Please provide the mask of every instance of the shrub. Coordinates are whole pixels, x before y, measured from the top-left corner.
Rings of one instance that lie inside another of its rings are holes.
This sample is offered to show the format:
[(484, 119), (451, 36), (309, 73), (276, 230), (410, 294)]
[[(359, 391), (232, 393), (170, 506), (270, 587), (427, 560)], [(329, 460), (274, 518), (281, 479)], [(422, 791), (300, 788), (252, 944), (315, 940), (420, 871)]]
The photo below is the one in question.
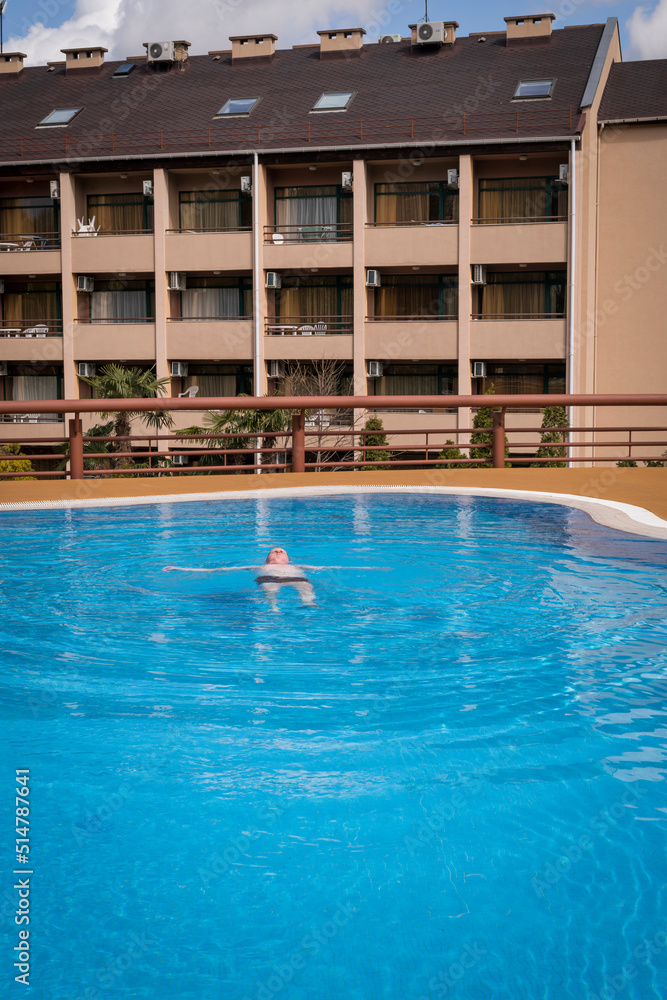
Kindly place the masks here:
[[(493, 468), (492, 457), (492, 445), (493, 407), (483, 406), (478, 411), (474, 419), (473, 425), (476, 430), (471, 437), (470, 457), (476, 461), (465, 468)], [(495, 389), (492, 384), (486, 391), (486, 395), (495, 395)], [(509, 454), (507, 443), (507, 438), (505, 434), (505, 459)], [(510, 463), (506, 461), (505, 468), (511, 467)]]
[[(386, 450), (387, 440), (382, 420), (377, 417), (368, 417), (363, 429), (364, 433), (360, 436), (359, 444), (366, 448), (365, 455), (366, 461), (384, 462), (390, 459), (390, 452)], [(362, 466), (360, 471), (366, 471), (387, 469), (388, 465), (378, 465)]]
[(438, 456), (439, 461), (435, 468), (441, 469), (448, 468), (459, 469), (467, 466), (461, 466), (457, 464), (453, 464), (452, 460), (465, 459), (466, 456), (461, 452), (459, 448), (455, 446), (453, 441), (447, 440), (445, 445), (453, 447), (445, 447)]
[[(19, 473), (21, 472), (30, 473), (34, 471), (32, 464), (28, 459), (6, 459), (0, 461), (0, 472), (5, 473)], [(0, 455), (10, 456), (19, 454), (21, 450), (21, 446), (17, 443), (0, 445)], [(37, 477), (30, 475), (15, 475), (13, 478), (17, 480), (35, 480)]]
[[(564, 459), (566, 455), (566, 449), (563, 445), (570, 439), (567, 431), (553, 428), (566, 428), (570, 427), (568, 415), (564, 407), (560, 406), (547, 406), (544, 411), (542, 425), (541, 446), (537, 449), (536, 458), (555, 458)], [(566, 460), (547, 463), (534, 463), (530, 466), (534, 468), (553, 467), (566, 467)]]

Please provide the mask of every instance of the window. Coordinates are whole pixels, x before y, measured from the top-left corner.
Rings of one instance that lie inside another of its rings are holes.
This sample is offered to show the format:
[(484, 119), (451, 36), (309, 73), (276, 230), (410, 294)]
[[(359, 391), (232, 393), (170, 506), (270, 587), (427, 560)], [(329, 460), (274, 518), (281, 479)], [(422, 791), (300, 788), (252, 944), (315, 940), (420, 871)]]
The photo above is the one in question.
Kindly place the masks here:
[(95, 280), (95, 289), (89, 296), (90, 318), (91, 322), (125, 323), (151, 322), (154, 315), (154, 295), (152, 283), (144, 280)]
[(249, 115), (261, 98), (247, 98), (245, 99), (230, 99), (217, 113), (215, 117), (239, 115)]
[(186, 319), (227, 319), (248, 318), (252, 316), (252, 278), (201, 277), (188, 277), (186, 291), (180, 293), (181, 303), (181, 318)]
[(555, 85), (555, 79), (549, 79), (525, 81), (521, 81), (518, 85), (513, 99), (523, 99), (550, 98), (553, 93), (553, 89)]
[(153, 232), (153, 199), (138, 192), (129, 194), (97, 195), (89, 195), (87, 199), (88, 220), (95, 218), (95, 226), (101, 226), (100, 232), (130, 233), (135, 232)]
[(457, 188), (451, 187), (444, 181), (413, 183), (379, 183), (375, 185), (375, 223), (382, 225), (396, 225), (402, 223), (425, 223), (431, 221), (443, 221), (454, 222), (458, 221), (459, 192)]
[(328, 276), (324, 275), (302, 276), (284, 276), (282, 288), (275, 292), (276, 318), (277, 323), (288, 323), (295, 320), (303, 322), (316, 322), (323, 321), (327, 323), (329, 333), (351, 333), (353, 312), (353, 288), (351, 276)]
[(44, 281), (6, 281), (4, 295), (0, 296), (0, 327), (6, 329), (29, 329), (38, 325), (48, 327), (48, 332), (52, 334), (62, 331), (61, 290), (60, 283)]
[(35, 234), (55, 234), (58, 229), (58, 203), (49, 197), (16, 197), (16, 198), (0, 198), (0, 232), (5, 236), (15, 235), (28, 236)]
[(419, 275), (382, 274), (382, 287), (375, 289), (375, 319), (416, 318), (456, 318), (458, 309), (458, 286), (456, 276), (427, 274)]
[(565, 364), (559, 362), (551, 364), (533, 363), (515, 363), (499, 362), (497, 363), (487, 363), (487, 377), (483, 384), (486, 389), (492, 383), (497, 394), (542, 394), (557, 393), (562, 394), (566, 393), (565, 372)]
[(181, 191), (179, 195), (179, 229), (184, 230), (201, 230), (210, 231), (245, 228), (249, 229), (252, 225), (252, 198), (237, 191), (204, 192), (198, 191)]
[(253, 386), (252, 367), (247, 366), (195, 363), (190, 362), (188, 369), (188, 375), (185, 380), (184, 389), (195, 385), (199, 385), (199, 395), (203, 397), (229, 397), (243, 394), (252, 396)]
[(311, 111), (342, 111), (346, 110), (354, 96), (354, 92), (340, 92), (336, 93), (323, 93), (313, 107)]
[(287, 227), (296, 227), (304, 240), (312, 238), (312, 232), (308, 232), (308, 227), (317, 227), (336, 226), (341, 223), (351, 225), (352, 221), (352, 195), (342, 191), (340, 185), (327, 185), (321, 186), (286, 187), (275, 189), (275, 224), (278, 232)]
[(479, 221), (506, 221), (514, 219), (542, 219), (547, 220), (567, 217), (568, 199), (568, 190), (566, 185), (555, 177), (525, 177), (521, 178), (481, 179), (479, 185)]
[(385, 364), (382, 377), (373, 381), (373, 395), (441, 395), (456, 394), (458, 385), (458, 373), (456, 364)]
[(55, 109), (41, 121), (37, 127), (48, 126), (67, 126), (72, 120), (82, 109), (80, 108), (67, 108), (65, 109)]
[(479, 288), (480, 300), (479, 318), (556, 318), (564, 316), (566, 296), (566, 271), (548, 272), (536, 272), (490, 272), (487, 277), (487, 284)]
[(132, 73), (135, 68), (135, 63), (124, 63), (117, 68), (113, 74), (113, 78), (123, 78), (128, 76)]

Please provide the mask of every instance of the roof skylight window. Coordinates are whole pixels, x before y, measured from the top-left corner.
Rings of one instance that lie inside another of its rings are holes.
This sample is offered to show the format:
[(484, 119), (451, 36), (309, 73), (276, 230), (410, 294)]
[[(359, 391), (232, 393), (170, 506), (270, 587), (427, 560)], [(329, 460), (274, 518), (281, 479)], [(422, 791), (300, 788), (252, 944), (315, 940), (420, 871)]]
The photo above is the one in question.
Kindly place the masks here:
[(62, 108), (60, 109), (55, 109), (40, 122), (37, 127), (42, 126), (67, 126), (82, 109), (80, 108)]
[(135, 68), (136, 63), (124, 63), (117, 68), (113, 74), (113, 77), (123, 78), (128, 76)]
[(313, 107), (311, 111), (342, 111), (346, 110), (354, 96), (354, 92), (339, 92), (335, 93), (323, 93)]
[(230, 99), (217, 113), (216, 117), (232, 115), (247, 115), (251, 112), (261, 98), (257, 98), (234, 99)]
[(514, 95), (514, 99), (524, 99), (547, 98), (551, 97), (555, 83), (555, 79), (549, 79), (520, 81)]

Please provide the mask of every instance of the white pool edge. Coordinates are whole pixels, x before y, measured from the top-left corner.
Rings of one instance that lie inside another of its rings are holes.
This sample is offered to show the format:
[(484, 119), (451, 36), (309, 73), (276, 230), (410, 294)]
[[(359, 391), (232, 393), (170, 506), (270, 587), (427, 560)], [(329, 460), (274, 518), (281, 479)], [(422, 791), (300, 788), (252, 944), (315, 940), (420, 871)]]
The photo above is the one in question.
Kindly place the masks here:
[(151, 504), (199, 502), (226, 500), (261, 499), (288, 497), (387, 492), (398, 492), (460, 496), (483, 496), (514, 500), (557, 504), (584, 511), (600, 524), (626, 532), (656, 539), (667, 540), (667, 522), (645, 508), (621, 502), (571, 494), (483, 487), (463, 487), (388, 485), (316, 485), (310, 486), (183, 494), (92, 499), (73, 499), (0, 503), (0, 512), (45, 509), (62, 509), (128, 507)]

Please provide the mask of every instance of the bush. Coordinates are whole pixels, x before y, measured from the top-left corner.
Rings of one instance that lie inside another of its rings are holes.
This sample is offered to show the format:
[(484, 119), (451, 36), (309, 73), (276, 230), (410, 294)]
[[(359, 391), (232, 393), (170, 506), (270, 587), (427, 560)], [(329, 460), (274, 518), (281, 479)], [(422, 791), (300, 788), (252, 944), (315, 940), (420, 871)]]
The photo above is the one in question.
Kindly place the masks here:
[[(566, 410), (561, 406), (547, 406), (544, 411), (542, 425), (541, 446), (537, 449), (536, 458), (555, 458), (564, 459), (566, 455), (566, 449), (563, 445), (570, 439), (567, 431), (553, 429), (557, 428), (566, 428), (570, 426)], [(566, 460), (546, 463), (533, 463), (530, 467), (537, 468), (566, 467)]]
[[(388, 444), (382, 420), (377, 417), (369, 417), (363, 429), (364, 433), (360, 437), (359, 442), (360, 446), (365, 447), (365, 460), (379, 463), (388, 461), (391, 456), (390, 452), (382, 449)], [(389, 466), (377, 464), (378, 465), (362, 466), (360, 471), (384, 470)], [(377, 433), (366, 433), (368, 432), (379, 432)]]
[[(476, 430), (472, 435), (471, 442), (470, 457), (476, 461), (465, 468), (492, 468), (492, 448), (493, 408), (486, 406), (479, 409), (474, 419), (473, 425)], [(495, 389), (492, 384), (486, 391), (487, 396), (495, 394)], [(505, 458), (508, 458), (509, 452), (507, 444), (507, 438), (505, 434)], [(505, 468), (511, 467), (510, 463), (506, 461)]]
[[(0, 472), (5, 473), (17, 473), (24, 472), (29, 473), (34, 472), (32, 464), (28, 459), (8, 459), (6, 460), (0, 460)], [(18, 455), (21, 450), (21, 446), (17, 443), (0, 445), (0, 455)], [(35, 480), (37, 477), (30, 475), (17, 475), (12, 478), (19, 480)]]
[(434, 467), (440, 469), (451, 468), (455, 469), (464, 468), (467, 466), (461, 466), (457, 464), (453, 464), (452, 460), (465, 459), (466, 456), (461, 452), (459, 448), (455, 446), (453, 441), (447, 439), (446, 444), (454, 447), (445, 447), (438, 456), (438, 464)]

